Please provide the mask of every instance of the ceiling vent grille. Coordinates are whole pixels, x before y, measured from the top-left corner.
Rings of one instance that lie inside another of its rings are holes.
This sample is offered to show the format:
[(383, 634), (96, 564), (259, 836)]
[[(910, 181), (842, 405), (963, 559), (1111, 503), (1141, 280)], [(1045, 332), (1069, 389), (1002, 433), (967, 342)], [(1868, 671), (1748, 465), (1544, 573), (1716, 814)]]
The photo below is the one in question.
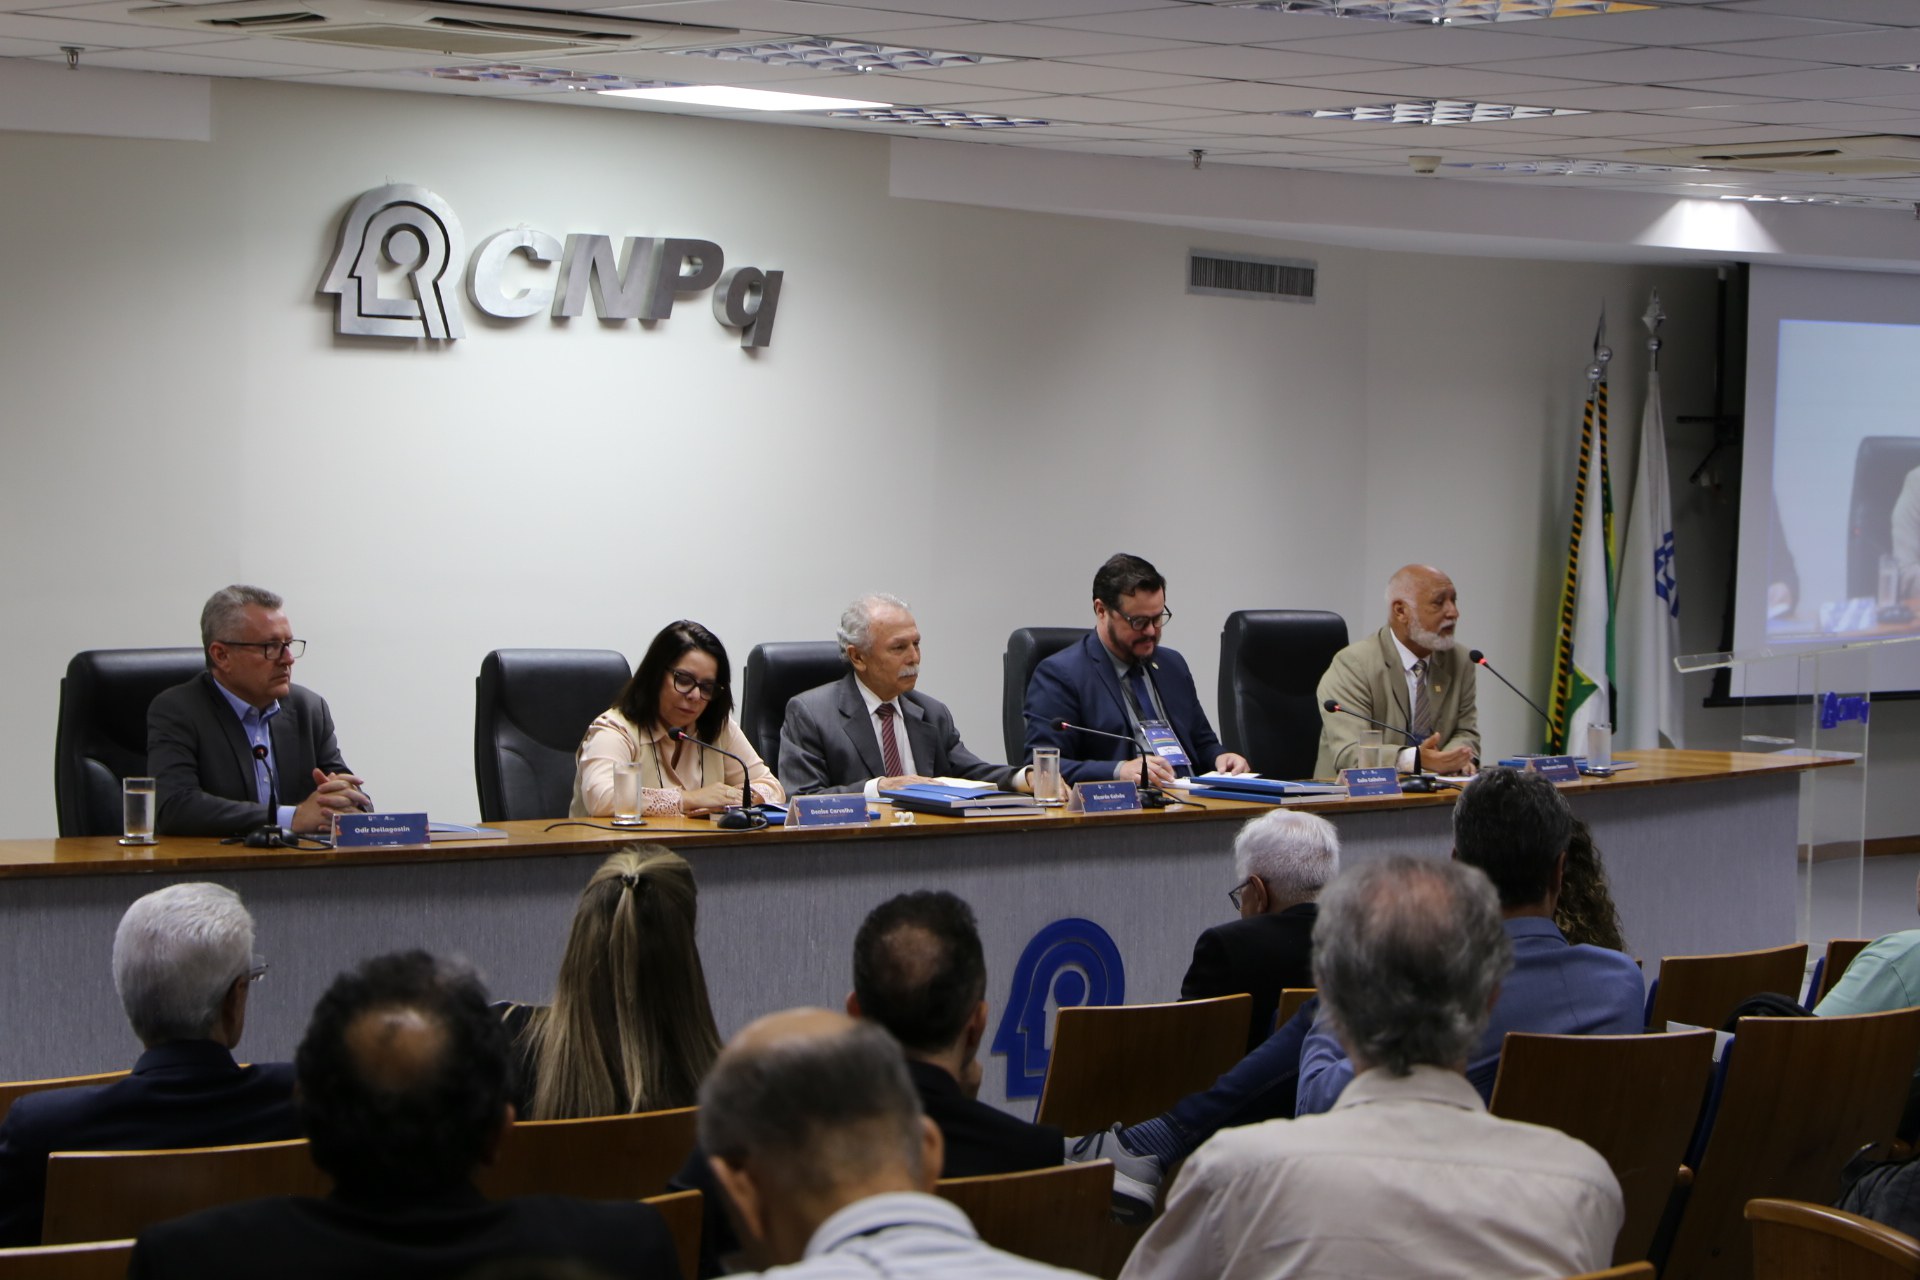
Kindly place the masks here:
[(1308, 260), (1263, 258), (1198, 250), (1191, 250), (1188, 257), (1187, 292), (1193, 294), (1307, 303), (1315, 302), (1317, 263)]
[(1763, 173), (1870, 176), (1920, 176), (1920, 138), (1894, 135), (1862, 136), (1733, 144), (1700, 145), (1631, 151), (1623, 154), (1632, 162), (1675, 165), (1720, 170)]

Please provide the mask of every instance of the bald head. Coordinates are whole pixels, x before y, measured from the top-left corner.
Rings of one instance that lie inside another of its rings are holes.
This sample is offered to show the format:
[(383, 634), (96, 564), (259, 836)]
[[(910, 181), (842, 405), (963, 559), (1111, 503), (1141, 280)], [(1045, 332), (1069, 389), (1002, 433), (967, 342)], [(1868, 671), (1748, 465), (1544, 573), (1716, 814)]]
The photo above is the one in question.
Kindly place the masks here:
[(860, 1014), (881, 1024), (912, 1054), (930, 1054), (950, 1049), (962, 1040), (985, 994), (986, 968), (975, 916), (966, 902), (949, 892), (923, 890), (892, 897), (869, 913), (855, 936), (853, 960), (853, 987)]
[(1420, 657), (1451, 649), (1454, 644), (1454, 629), (1458, 619), (1457, 593), (1452, 581), (1444, 572), (1430, 565), (1410, 564), (1400, 568), (1390, 579), (1384, 594), (1389, 611), (1389, 625), (1397, 639)]

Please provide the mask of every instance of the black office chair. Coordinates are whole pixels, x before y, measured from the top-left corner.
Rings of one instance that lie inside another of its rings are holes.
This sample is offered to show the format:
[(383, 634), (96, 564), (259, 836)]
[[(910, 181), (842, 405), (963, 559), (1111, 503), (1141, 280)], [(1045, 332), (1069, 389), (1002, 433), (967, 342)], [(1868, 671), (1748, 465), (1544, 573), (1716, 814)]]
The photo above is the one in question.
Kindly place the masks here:
[(1227, 748), (1247, 757), (1253, 769), (1273, 778), (1300, 779), (1312, 776), (1322, 721), (1316, 687), (1335, 655), (1349, 642), (1345, 620), (1334, 612), (1301, 610), (1241, 610), (1228, 615), (1221, 634), (1218, 692), (1222, 739)]
[(1847, 548), (1847, 594), (1852, 597), (1877, 596), (1880, 557), (1892, 551), (1891, 514), (1909, 472), (1920, 465), (1920, 440), (1903, 437), (1871, 436), (1859, 441), (1848, 519)]
[(487, 654), (476, 682), (475, 773), (482, 822), (567, 817), (571, 802), (576, 752), (592, 720), (612, 705), (631, 674), (626, 658), (616, 651), (563, 649), (501, 649)]
[(740, 720), (742, 729), (770, 770), (777, 774), (780, 736), (788, 701), (795, 695), (842, 678), (850, 670), (841, 645), (831, 641), (766, 642), (751, 649), (745, 667), (744, 690)]
[(1024, 716), (1026, 691), (1034, 670), (1045, 658), (1079, 641), (1090, 629), (1082, 627), (1030, 627), (1015, 630), (1009, 637), (1003, 659), (1003, 730), (1008, 762), (1017, 766), (1026, 763), (1027, 727)]
[(55, 785), (59, 835), (68, 836), (118, 835), (122, 830), (121, 779), (147, 774), (147, 709), (157, 693), (195, 677), (206, 665), (199, 647), (86, 651), (74, 655), (61, 682), (56, 738)]

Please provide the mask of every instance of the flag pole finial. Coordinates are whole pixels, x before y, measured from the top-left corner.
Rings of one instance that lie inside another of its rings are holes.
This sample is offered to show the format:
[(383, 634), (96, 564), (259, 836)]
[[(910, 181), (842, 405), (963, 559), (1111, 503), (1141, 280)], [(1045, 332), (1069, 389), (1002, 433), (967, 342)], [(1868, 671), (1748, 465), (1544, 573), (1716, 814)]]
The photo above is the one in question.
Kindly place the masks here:
[(1648, 307), (1641, 319), (1648, 333), (1647, 348), (1649, 352), (1652, 367), (1657, 371), (1659, 355), (1664, 343), (1659, 334), (1660, 327), (1667, 317), (1661, 306), (1657, 289), (1652, 292)]

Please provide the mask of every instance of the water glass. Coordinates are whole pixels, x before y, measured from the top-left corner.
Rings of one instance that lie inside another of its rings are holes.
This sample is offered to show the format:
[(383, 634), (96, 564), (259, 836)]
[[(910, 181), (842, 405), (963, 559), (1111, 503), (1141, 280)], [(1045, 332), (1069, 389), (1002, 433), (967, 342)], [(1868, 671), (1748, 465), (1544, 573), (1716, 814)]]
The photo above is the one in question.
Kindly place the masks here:
[(1034, 801), (1043, 806), (1057, 806), (1063, 804), (1065, 799), (1059, 749), (1050, 748), (1036, 748), (1033, 753), (1030, 777)]
[(615, 764), (613, 811), (612, 821), (615, 826), (643, 826), (640, 810), (640, 765), (635, 762)]
[(155, 779), (151, 777), (128, 777), (123, 780), (123, 837), (119, 842), (124, 845), (149, 845), (157, 842), (154, 833), (156, 800)]

